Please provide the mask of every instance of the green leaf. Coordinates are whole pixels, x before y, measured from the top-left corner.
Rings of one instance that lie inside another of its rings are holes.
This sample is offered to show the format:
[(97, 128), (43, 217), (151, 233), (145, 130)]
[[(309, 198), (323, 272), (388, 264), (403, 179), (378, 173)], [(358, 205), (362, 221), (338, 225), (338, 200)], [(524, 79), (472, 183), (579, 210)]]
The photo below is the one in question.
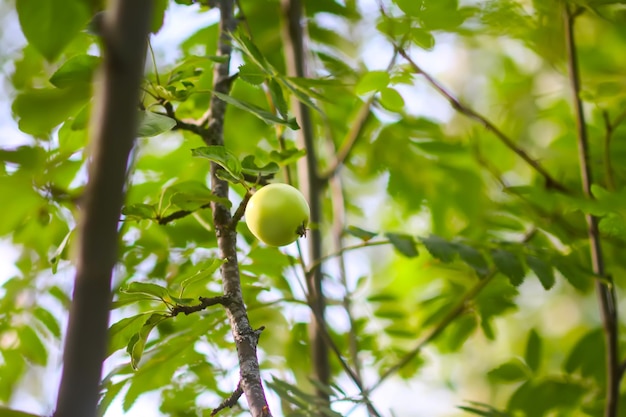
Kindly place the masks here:
[(385, 302), (394, 302), (394, 303), (398, 301), (398, 296), (394, 294), (388, 293), (378, 293), (380, 294), (375, 294), (371, 295), (366, 298), (368, 302), (374, 303)]
[(52, 335), (58, 339), (60, 339), (61, 335), (61, 330), (58, 321), (51, 312), (41, 307), (36, 307), (33, 312), (34, 317), (44, 325)]
[(599, 383), (604, 383), (604, 379), (606, 374), (605, 367), (605, 362), (606, 354), (604, 348), (604, 337), (602, 328), (598, 328), (590, 331), (584, 335), (579, 339), (571, 350), (563, 365), (564, 371), (571, 375), (578, 370), (583, 377), (592, 377)]
[(277, 163), (271, 162), (263, 166), (257, 166), (255, 162), (255, 157), (252, 155), (248, 155), (241, 161), (242, 168), (242, 172), (254, 176), (266, 176), (275, 174), (279, 172), (280, 168)]
[(558, 255), (551, 258), (551, 262), (554, 266), (573, 287), (584, 292), (589, 290), (592, 286), (594, 279), (593, 272), (580, 265), (580, 261), (576, 257), (574, 252), (567, 256), (560, 256)]
[(268, 124), (273, 124), (273, 123), (287, 126), (293, 130), (298, 130), (299, 128), (295, 118), (287, 119), (283, 119), (276, 116), (270, 112), (247, 102), (245, 102), (228, 95), (213, 91), (213, 94), (220, 99), (225, 102), (250, 113), (262, 120)]
[(18, 329), (18, 334), (20, 342), (20, 350), (26, 359), (37, 365), (45, 366), (47, 362), (48, 353), (40, 338), (32, 328), (28, 327), (22, 327)]
[(232, 203), (227, 199), (215, 196), (204, 184), (198, 181), (184, 181), (170, 186), (167, 190), (171, 195), (169, 199), (170, 203), (178, 207), (183, 210), (191, 211), (195, 211), (208, 205), (212, 202), (218, 202), (228, 207), (230, 207)]
[(109, 329), (108, 335), (109, 343), (107, 354), (107, 357), (114, 353), (114, 352), (127, 346), (130, 339), (136, 334), (137, 334), (146, 322), (146, 315), (152, 313), (140, 313), (140, 314), (125, 318), (113, 324)]
[(104, 417), (106, 414), (106, 412), (112, 402), (117, 396), (122, 389), (128, 381), (128, 378), (114, 384), (109, 383), (104, 386), (104, 391), (98, 404), (98, 417)]
[(306, 155), (306, 149), (300, 149), (292, 148), (279, 151), (273, 150), (270, 154), (270, 158), (275, 161), (281, 166), (285, 166), (293, 163), (297, 161), (301, 158)]
[(372, 91), (379, 91), (387, 87), (389, 83), (390, 79), (389, 73), (386, 71), (371, 71), (364, 74), (359, 81), (355, 87), (355, 93), (358, 95), (362, 95)]
[(423, 49), (428, 50), (432, 50), (435, 45), (435, 38), (430, 32), (421, 28), (413, 27), (410, 30), (410, 39), (417, 45)]
[(524, 357), (527, 365), (534, 372), (538, 372), (541, 361), (542, 347), (542, 341), (539, 335), (535, 329), (531, 329), (529, 333)]
[(156, 218), (156, 207), (153, 205), (140, 203), (138, 204), (134, 204), (123, 207), (121, 212), (125, 216), (127, 221), (138, 221), (148, 219), (152, 219)]
[(456, 252), (456, 248), (455, 244), (435, 235), (432, 235), (426, 238), (421, 238), (421, 241), (425, 246), (428, 251), (433, 257), (438, 259), (445, 263), (451, 262), (454, 258)]
[(58, 264), (65, 249), (66, 248), (73, 230), (70, 230), (66, 235), (57, 248), (50, 259), (50, 262), (52, 266), (52, 273), (56, 275)]
[(599, 221), (598, 227), (600, 232), (605, 235), (618, 238), (626, 241), (626, 223), (621, 215), (614, 213), (609, 213)]
[(388, 87), (380, 90), (380, 102), (383, 107), (388, 110), (394, 112), (400, 112), (405, 108), (405, 103), (403, 97), (399, 94), (397, 90)]
[(467, 412), (486, 417), (513, 417), (509, 414), (501, 411), (487, 404), (482, 403), (473, 401), (466, 401), (473, 406), (459, 406), (458, 408)]
[(279, 113), (283, 119), (288, 119), (288, 105), (285, 99), (281, 85), (273, 78), (271, 78), (268, 84), (273, 103)]
[(89, 88), (79, 86), (61, 89), (53, 88), (37, 89), (20, 93), (13, 102), (12, 110), (19, 119), (19, 128), (24, 132), (39, 137), (47, 137), (52, 129), (60, 124), (71, 116), (75, 115), (86, 103), (90, 99), (91, 92)]
[(378, 233), (369, 231), (351, 225), (347, 227), (346, 226), (345, 232), (350, 235), (358, 238), (365, 242), (367, 242), (378, 235)]
[(153, 313), (145, 322), (139, 331), (132, 337), (127, 346), (127, 351), (131, 357), (131, 366), (136, 370), (138, 369), (138, 365), (143, 355), (148, 336), (154, 327), (170, 316), (159, 313)]
[(49, 61), (53, 61), (88, 22), (89, 18), (86, 2), (78, 0), (16, 0), (16, 8), (22, 30), (28, 42), (32, 45)]
[(385, 236), (389, 239), (391, 243), (399, 252), (405, 256), (410, 258), (419, 256), (419, 254), (414, 237), (406, 234), (393, 233), (385, 233)]
[(521, 285), (524, 279), (525, 275), (523, 266), (517, 256), (512, 253), (502, 249), (496, 249), (491, 252), (491, 256), (498, 270), (508, 277), (512, 285), (517, 287), (517, 286)]
[(529, 254), (526, 258), (527, 263), (531, 270), (536, 274), (542, 285), (544, 289), (549, 290), (555, 283), (555, 279), (552, 267), (540, 258), (530, 255)]
[(161, 28), (163, 24), (165, 12), (168, 6), (169, 2), (168, 0), (154, 0), (152, 14), (152, 19), (150, 29), (151, 33), (157, 33)]
[(244, 54), (246, 56), (258, 66), (262, 68), (265, 72), (269, 74), (273, 73), (273, 69), (272, 67), (257, 47), (252, 41), (252, 40), (240, 31), (230, 35), (236, 42), (239, 48)]
[(11, 409), (7, 407), (3, 406), (0, 405), (0, 417), (40, 417), (40, 416), (33, 414), (17, 410)]
[(515, 382), (529, 379), (529, 374), (527, 369), (525, 365), (520, 361), (516, 359), (510, 360), (512, 361), (507, 362), (488, 372), (488, 375), (491, 379), (502, 382), (507, 383)]
[(257, 65), (248, 63), (240, 66), (239, 69), (239, 77), (243, 80), (253, 85), (259, 85), (263, 83), (267, 77), (267, 73), (266, 73), (260, 68)]
[(138, 137), (152, 137), (172, 130), (177, 124), (175, 120), (167, 116), (154, 113), (150, 111), (140, 111), (138, 133)]
[(126, 294), (121, 290), (122, 292), (118, 294), (118, 298), (111, 303), (111, 310), (112, 310), (126, 306), (130, 304), (136, 303), (142, 301), (158, 301), (151, 295), (139, 293)]
[(477, 272), (479, 276), (486, 276), (489, 272), (489, 270), (487, 262), (481, 253), (476, 249), (470, 246), (456, 242), (456, 248), (462, 260), (470, 266)]
[(64, 88), (76, 85), (83, 85), (91, 83), (95, 70), (100, 63), (101, 58), (95, 56), (84, 54), (74, 56), (65, 62), (50, 78), (50, 83), (59, 88)]
[(163, 287), (156, 284), (151, 283), (137, 282), (132, 282), (126, 287), (122, 291), (129, 294), (138, 293), (153, 296), (157, 299), (165, 301), (169, 300), (170, 297), (167, 289)]
[(216, 163), (226, 170), (232, 177), (242, 180), (241, 171), (242, 173), (242, 167), (238, 158), (224, 146), (208, 146), (204, 147), (192, 149), (192, 155), (196, 157), (201, 157), (209, 160), (212, 162)]
[(421, 10), (422, 6), (422, 1), (416, 0), (393, 0), (398, 6), (406, 15), (411, 16), (418, 16)]
[(188, 287), (192, 285), (201, 283), (203, 284), (213, 279), (213, 275), (217, 269), (221, 267), (226, 261), (219, 259), (212, 259), (204, 264), (201, 270), (197, 271), (192, 275), (184, 279), (181, 283), (181, 287), (183, 288), (183, 292)]

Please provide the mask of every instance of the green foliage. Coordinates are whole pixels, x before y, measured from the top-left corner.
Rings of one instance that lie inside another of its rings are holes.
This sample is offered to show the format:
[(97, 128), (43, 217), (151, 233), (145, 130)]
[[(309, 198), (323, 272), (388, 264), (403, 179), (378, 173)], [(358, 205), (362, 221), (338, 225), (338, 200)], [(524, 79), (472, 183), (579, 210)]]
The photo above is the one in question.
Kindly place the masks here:
[[(394, 0), (382, 2), (383, 10), (367, 7), (366, 2), (325, 0), (306, 2), (307, 78), (287, 77), (280, 2), (243, 0), (237, 6), (241, 24), (231, 40), (236, 55), (230, 95), (213, 91), (213, 67), (227, 58), (217, 53), (218, 25), (212, 22), (171, 47), (179, 53), (175, 63), (164, 65), (158, 52), (138, 109), (141, 119), (119, 228), (120, 239), (106, 361), (99, 411), (103, 416), (115, 401), (127, 412), (148, 392), (160, 392), (154, 409), (171, 416), (207, 415), (236, 389), (238, 367), (228, 319), (220, 304), (186, 314), (204, 298), (222, 295), (220, 269), (230, 268), (217, 246), (211, 206), (217, 203), (241, 214), (240, 203), (250, 189), (266, 182), (293, 182), (303, 189), (307, 187), (295, 164), (315, 160), (322, 207), (322, 222), (309, 226), (323, 235), (323, 258), (313, 265), (295, 250), (266, 247), (252, 236), (244, 221), (231, 224), (228, 232), (236, 233), (241, 289), (253, 329), (265, 326), (258, 347), (265, 387), (281, 402), (271, 409), (275, 416), (338, 416), (354, 407), (366, 411), (365, 400), (340, 363), (360, 368), (364, 387), (398, 383), (385, 374), (413, 382), (425, 377), (428, 362), (438, 363), (436, 379), (456, 396), (447, 413), (456, 413), (495, 417), (602, 416), (607, 387), (606, 350), (594, 283), (609, 283), (620, 294), (624, 291), (626, 220), (626, 85), (623, 77), (626, 17), (619, 1)], [(87, 169), (94, 75), (101, 63), (99, 38), (83, 31), (100, 2), (45, 0), (16, 0), (15, 7), (27, 45), (6, 66), (14, 92), (11, 110), (20, 130), (32, 138), (17, 147), (0, 145), (0, 237), (18, 249), (13, 269), (0, 286), (0, 403), (13, 405), (21, 390), (32, 395), (28, 377), (51, 367), (63, 341), (63, 327), (71, 299), (66, 277), (72, 277)], [(313, 266), (322, 267), (327, 298), (327, 328), (340, 357), (331, 352), (331, 383), (328, 387), (310, 378), (309, 311), (303, 283)], [(574, 25), (590, 152), (591, 196), (581, 192), (580, 167), (564, 39), (563, 6), (579, 11)], [(203, 118), (211, 99), (226, 102), (223, 146), (210, 145), (214, 127)], [(593, 273), (587, 222), (585, 216), (597, 216), (606, 276)], [(151, 31), (157, 34), (172, 12), (198, 2), (156, 0)], [(306, 150), (297, 138), (304, 123), (294, 117), (296, 102), (310, 109), (314, 147)], [(231, 187), (228, 199), (217, 197), (208, 182), (211, 163)], [(521, 152), (541, 166), (567, 191), (562, 191), (519, 157)], [(31, 415), (0, 406), (0, 417), (26, 417)], [(323, 175), (337, 164), (337, 176), (329, 183)], [(316, 389), (329, 395), (330, 406), (314, 395)], [(243, 398), (231, 415), (247, 413)], [(379, 408), (393, 407), (401, 401), (395, 396)], [(422, 69), (411, 67), (400, 49)], [(505, 146), (494, 128), (510, 140)]]

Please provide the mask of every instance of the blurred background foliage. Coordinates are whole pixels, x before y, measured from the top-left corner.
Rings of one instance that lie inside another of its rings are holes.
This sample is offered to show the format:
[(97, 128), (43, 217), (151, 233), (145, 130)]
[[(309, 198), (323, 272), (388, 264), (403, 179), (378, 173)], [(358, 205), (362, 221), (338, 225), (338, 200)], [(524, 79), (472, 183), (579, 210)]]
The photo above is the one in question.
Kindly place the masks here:
[[(593, 283), (584, 213), (598, 215), (607, 271), (614, 279), (620, 307), (626, 266), (622, 253), (626, 238), (626, 169), (626, 2), (613, 0), (413, 0), (355, 1), (315, 0), (305, 2), (310, 78), (286, 78), (279, 1), (240, 0), (232, 73), (236, 74), (225, 122), (226, 148), (241, 160), (251, 154), (258, 167), (274, 161), (282, 167), (275, 180), (286, 181), (283, 169), (300, 157), (283, 111), (293, 93), (313, 107), (316, 146), (320, 172), (329, 169), (356, 125), (360, 132), (338, 174), (341, 200), (329, 186), (324, 203), (325, 291), (329, 301), (327, 318), (333, 338), (344, 359), (361, 374), (366, 387), (377, 386), (370, 396), (383, 415), (602, 416), (606, 386), (604, 339)], [(161, 26), (180, 13), (207, 14), (206, 24), (177, 43), (157, 50), (148, 60), (142, 111), (146, 112), (133, 158), (124, 217), (120, 218), (121, 245), (115, 277), (109, 351), (102, 388), (101, 411), (107, 415), (123, 412), (204, 417), (233, 391), (239, 376), (226, 315), (219, 309), (169, 318), (168, 307), (220, 292), (216, 243), (208, 208), (208, 160), (192, 156), (191, 150), (204, 145), (198, 136), (175, 129), (160, 103), (172, 103), (180, 119), (201, 119), (208, 106), (217, 41), (217, 12), (192, 1), (155, 0), (158, 6), (152, 29), (157, 40)], [(0, 138), (0, 232), (8, 255), (0, 295), (0, 404), (39, 414), (50, 413), (55, 395), (46, 381), (57, 379), (73, 273), (71, 259), (85, 176), (92, 80), (99, 63), (99, 38), (89, 20), (103, 5), (85, 0), (47, 0), (45, 8), (30, 0), (0, 3), (3, 24), (20, 25), (26, 41), (18, 49), (2, 48), (3, 104), (24, 135), (5, 127)], [(259, 343), (261, 367), (275, 415), (366, 415), (361, 395), (333, 356), (332, 414), (313, 399), (306, 325), (309, 318), (303, 287), (303, 271), (295, 247), (271, 248), (258, 244), (242, 222), (238, 227), (242, 286), (253, 327), (266, 326)], [(591, 156), (595, 201), (583, 197), (563, 27), (564, 7), (577, 11), (575, 30)], [(488, 129), (454, 109), (401, 55), (401, 49), (463, 106), (481, 114), (571, 192), (558, 192)], [(346, 272), (342, 273), (336, 246), (337, 223), (348, 250), (342, 251)], [(182, 209), (193, 214), (161, 225), (159, 219)], [(237, 184), (230, 195), (235, 210), (245, 190)], [(17, 44), (8, 30), (0, 33), (0, 42), (8, 46)], [(343, 223), (333, 203), (346, 215)], [(244, 408), (223, 414), (246, 414)]]

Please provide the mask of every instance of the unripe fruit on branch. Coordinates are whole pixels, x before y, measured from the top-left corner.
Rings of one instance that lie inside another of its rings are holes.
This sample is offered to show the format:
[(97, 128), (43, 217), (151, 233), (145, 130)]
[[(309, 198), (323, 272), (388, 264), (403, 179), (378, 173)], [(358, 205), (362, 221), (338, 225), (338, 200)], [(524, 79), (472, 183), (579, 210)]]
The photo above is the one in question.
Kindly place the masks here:
[(251, 232), (260, 240), (269, 246), (283, 246), (294, 242), (297, 238), (305, 235), (310, 216), (310, 210), (306, 200), (299, 190), (288, 184), (274, 183), (265, 186), (254, 193), (248, 202), (245, 212), (245, 221)]

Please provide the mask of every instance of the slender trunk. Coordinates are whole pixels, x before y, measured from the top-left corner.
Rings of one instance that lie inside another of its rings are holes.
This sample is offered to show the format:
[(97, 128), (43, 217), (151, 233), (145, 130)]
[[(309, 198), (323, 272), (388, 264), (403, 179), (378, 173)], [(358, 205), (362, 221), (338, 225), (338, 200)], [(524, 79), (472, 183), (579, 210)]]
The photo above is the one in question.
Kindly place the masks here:
[[(596, 279), (595, 286), (600, 306), (605, 338), (606, 366), (607, 371), (605, 417), (616, 417), (618, 412), (619, 391), (620, 379), (620, 366), (618, 356), (618, 341), (617, 308), (614, 286), (610, 278), (606, 274), (598, 226), (598, 218), (590, 214), (586, 214), (592, 269), (595, 275), (606, 280)], [(578, 148), (583, 192), (589, 198), (594, 198), (591, 192), (592, 176), (590, 164), (588, 137), (582, 102), (580, 95), (581, 88), (574, 34), (574, 17), (565, 5), (564, 18), (565, 36), (569, 75), (574, 104)]]
[[(310, 111), (308, 107), (294, 98), (292, 104), (296, 118), (301, 128), (297, 134), (298, 146), (307, 150), (306, 157), (299, 163), (299, 184), (310, 205), (311, 211), (311, 229), (307, 240), (309, 262), (315, 263), (322, 255), (321, 233), (320, 229), (321, 219), (321, 198), (322, 188), (317, 169), (317, 155), (314, 145), (314, 134)], [(314, 376), (321, 383), (325, 385), (329, 383), (330, 371), (328, 348), (324, 340), (318, 319), (324, 319), (325, 301), (322, 289), (322, 271), (318, 262), (315, 267), (310, 270), (306, 277), (309, 302), (312, 312), (309, 333)], [(283, 17), (284, 21), (282, 34), (285, 48), (287, 71), (288, 76), (297, 77), (306, 77), (305, 59), (304, 32), (302, 25), (303, 17), (302, 4), (301, 0), (282, 0)], [(328, 403), (328, 394), (322, 390), (317, 389), (317, 396)]]
[(92, 126), (91, 159), (82, 216), (79, 222), (78, 253), (76, 261), (76, 273), (72, 305), (70, 311), (64, 354), (64, 364), (57, 402), (55, 417), (88, 417), (96, 415), (102, 364), (106, 354), (108, 321), (111, 296), (111, 274), (117, 258), (118, 236), (118, 224), (124, 195), (123, 191), (129, 155), (133, 145), (138, 123), (137, 108), (152, 7), (152, 0), (140, 0), (128, 1), (118, 0), (112, 2), (104, 20), (102, 31), (104, 58), (100, 86), (97, 92)]
[[(237, 236), (235, 228), (231, 223), (232, 216), (228, 207), (218, 203), (212, 203), (211, 206), (220, 258), (226, 260), (221, 269), (223, 291), (230, 301), (225, 306), (236, 345), (240, 369), (240, 378), (239, 387), (246, 397), (252, 417), (270, 417), (271, 415), (263, 389), (257, 355), (257, 345), (260, 331), (251, 328), (245, 305), (242, 298), (236, 243)], [(230, 34), (235, 30), (237, 22), (233, 13), (234, 1), (230, 0), (219, 1), (220, 17), (218, 55), (228, 58), (214, 67), (213, 90), (227, 95), (230, 90), (231, 79), (229, 75), (231, 48)], [(223, 134), (226, 109), (226, 103), (213, 95), (210, 103), (208, 128), (203, 136), (204, 141), (209, 145), (224, 145), (224, 138)], [(219, 178), (218, 173), (222, 168), (211, 162), (211, 183), (213, 195), (228, 198), (229, 187), (228, 182)]]

